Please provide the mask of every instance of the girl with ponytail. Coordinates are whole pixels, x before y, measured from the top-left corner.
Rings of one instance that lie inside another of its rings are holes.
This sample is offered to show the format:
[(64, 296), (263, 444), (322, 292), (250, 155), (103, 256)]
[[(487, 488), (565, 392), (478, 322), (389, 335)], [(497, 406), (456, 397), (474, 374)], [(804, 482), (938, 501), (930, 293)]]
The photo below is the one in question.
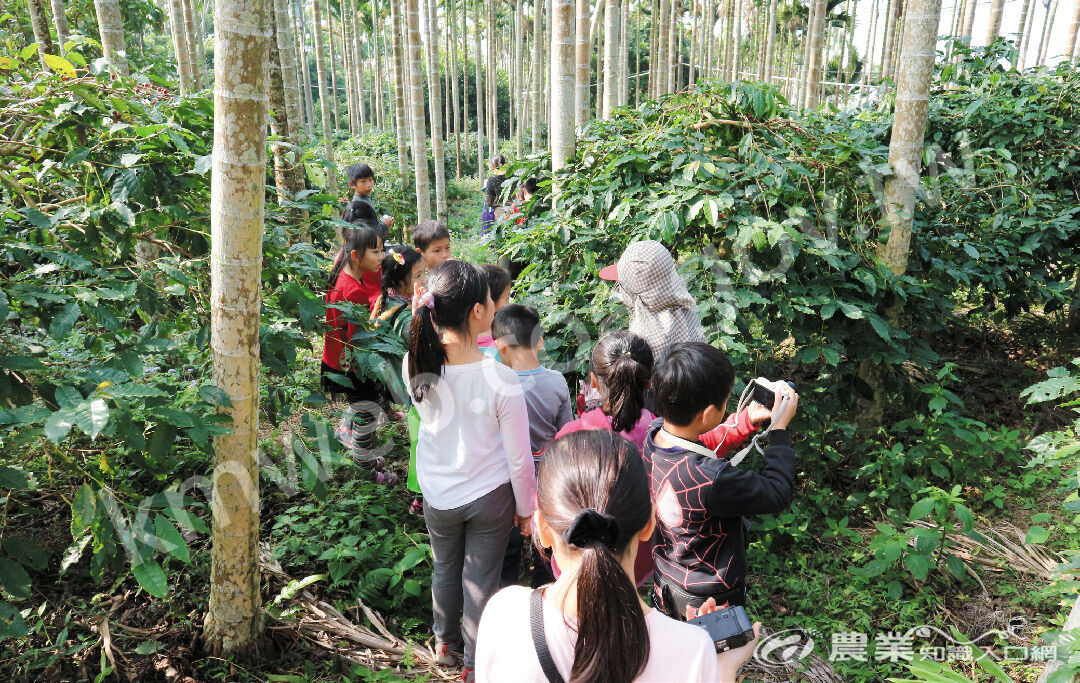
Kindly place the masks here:
[[(534, 543), (551, 548), (565, 572), (554, 584), (533, 590), (518, 585), (503, 589), (487, 605), (479, 629), (476, 678), (478, 682), (511, 680), (543, 683), (557, 680), (614, 683), (634, 681), (734, 681), (739, 666), (751, 655), (757, 641), (717, 656), (712, 641), (703, 629), (674, 620), (643, 604), (631, 580), (636, 543), (652, 537), (655, 521), (647, 474), (638, 449), (624, 438), (606, 429), (579, 432), (555, 441), (541, 459), (537, 474), (537, 510), (534, 516)], [(546, 653), (548, 668), (540, 662)]]
[(441, 665), (454, 665), (456, 651), (464, 652), (465, 680), (471, 680), (477, 627), (484, 606), (498, 588), (504, 551), (515, 522), (525, 534), (535, 505), (535, 482), (526, 405), (517, 375), (512, 369), (482, 354), (477, 344), (478, 334), (491, 327), (494, 311), (486, 277), (475, 265), (461, 261), (448, 261), (429, 272), (426, 289), (417, 287), (407, 355), (403, 361), (402, 376), (420, 419), (416, 450), (417, 472), (433, 558), (432, 598), (437, 659)]
[(608, 429), (618, 432), (641, 448), (650, 422), (656, 418), (645, 406), (645, 393), (650, 384), (653, 368), (653, 355), (647, 341), (629, 331), (615, 331), (604, 336), (596, 343), (591, 354), (590, 385), (598, 391), (602, 400), (601, 407), (581, 414), (579, 418), (565, 425), (555, 437), (586, 429)]

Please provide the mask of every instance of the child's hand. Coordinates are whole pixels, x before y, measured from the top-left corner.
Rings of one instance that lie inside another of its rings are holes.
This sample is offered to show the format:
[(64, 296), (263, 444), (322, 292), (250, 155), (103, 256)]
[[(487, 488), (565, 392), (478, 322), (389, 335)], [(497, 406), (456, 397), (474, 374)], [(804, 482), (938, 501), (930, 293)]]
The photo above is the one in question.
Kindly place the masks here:
[(732, 649), (717, 655), (720, 675), (719, 680), (725, 683), (729, 681), (733, 683), (737, 680), (738, 671), (742, 665), (752, 657), (758, 643), (762, 625), (760, 621), (753, 624), (754, 637), (750, 642), (738, 648)]
[(757, 427), (771, 419), (772, 415), (771, 409), (765, 407), (753, 400), (746, 409), (751, 423)]
[[(780, 387), (775, 392), (775, 400), (771, 412), (778, 417), (773, 418), (772, 429), (777, 430), (786, 430), (797, 409), (799, 396), (795, 390), (785, 383), (779, 382)], [(779, 414), (780, 404), (786, 394), (790, 400), (783, 414)]]
[(532, 516), (521, 517), (515, 514), (514, 517), (514, 522), (519, 531), (522, 536), (531, 536), (531, 528)]
[(422, 286), (419, 282), (414, 282), (413, 287), (413, 296), (411, 302), (411, 312), (414, 316), (420, 304), (420, 300), (424, 293), (426, 293), (426, 288)]
[[(750, 642), (740, 647), (718, 654), (717, 658), (720, 671), (720, 681), (726, 683), (735, 681), (739, 669), (753, 654), (759, 640), (762, 623), (756, 621), (753, 625), (754, 637)], [(728, 606), (728, 602), (718, 607), (714, 598), (710, 598), (697, 609), (687, 605), (686, 610), (686, 616), (688, 620), (713, 612)]]

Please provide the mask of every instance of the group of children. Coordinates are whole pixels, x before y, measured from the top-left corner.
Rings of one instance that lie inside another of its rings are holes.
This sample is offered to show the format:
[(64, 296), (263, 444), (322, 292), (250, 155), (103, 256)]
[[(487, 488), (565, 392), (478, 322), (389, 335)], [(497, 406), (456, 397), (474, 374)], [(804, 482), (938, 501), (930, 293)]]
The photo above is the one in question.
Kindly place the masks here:
[[(404, 420), (390, 404), (407, 405), (411, 439), (409, 486), (416, 494), (412, 510), (424, 514), (434, 561), (432, 595), (437, 657), (449, 666), (462, 654), (466, 681), (474, 674), (478, 623), (487, 601), (501, 587), (518, 582), (522, 546), (536, 512), (536, 472), (551, 444), (576, 431), (601, 430), (624, 437), (643, 460), (657, 529), (635, 542), (632, 578), (639, 588), (653, 578), (653, 605), (676, 620), (709, 601), (741, 606), (745, 600), (747, 515), (781, 511), (791, 502), (794, 456), (786, 428), (794, 409), (773, 420), (763, 473), (736, 468), (723, 457), (771, 419), (773, 406), (752, 405), (729, 418), (725, 413), (735, 374), (725, 354), (704, 342), (694, 303), (676, 272), (670, 254), (657, 242), (636, 242), (600, 276), (612, 280), (631, 310), (630, 329), (608, 333), (594, 344), (587, 387), (597, 400), (575, 404), (564, 376), (539, 363), (544, 338), (539, 314), (531, 307), (510, 303), (511, 275), (503, 268), (452, 260), (449, 229), (431, 220), (413, 228), (413, 246), (395, 245), (384, 251), (382, 223), (371, 201), (370, 168), (349, 167), (349, 183), (357, 194), (345, 213), (355, 227), (346, 229), (327, 293), (326, 340), (322, 362), (324, 390), (345, 394), (350, 406), (337, 430), (340, 441), (383, 485), (398, 481), (374, 452), (374, 427), (380, 414)], [(364, 380), (351, 371), (348, 349), (356, 326), (343, 322), (338, 302), (358, 303), (409, 341), (399, 376), (405, 392), (393, 392), (395, 381)], [(558, 563), (536, 547), (534, 585), (560, 575)], [(777, 390), (777, 403), (785, 392), (792, 408), (798, 402), (793, 390)], [(571, 491), (546, 491), (547, 498), (573, 495)]]

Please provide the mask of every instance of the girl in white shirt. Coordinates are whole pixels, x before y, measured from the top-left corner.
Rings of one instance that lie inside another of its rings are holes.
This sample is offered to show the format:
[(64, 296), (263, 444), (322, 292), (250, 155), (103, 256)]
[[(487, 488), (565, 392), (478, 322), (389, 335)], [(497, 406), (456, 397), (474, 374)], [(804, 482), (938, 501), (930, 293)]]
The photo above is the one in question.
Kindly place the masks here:
[(491, 327), (494, 311), (485, 275), (475, 266), (464, 261), (448, 261), (429, 272), (427, 290), (417, 289), (415, 314), (410, 325), (409, 351), (403, 361), (402, 376), (411, 393), (420, 419), (416, 456), (417, 470), (434, 563), (432, 586), (434, 628), (439, 664), (455, 664), (454, 652), (464, 652), (465, 680), (471, 680), (478, 621), (487, 602), (497, 590), (505, 548), (515, 522), (525, 534), (535, 506), (535, 476), (530, 447), (527, 408), (516, 372), (484, 355), (477, 346), (477, 334)]
[[(603, 429), (575, 432), (556, 440), (542, 456), (537, 473), (537, 508), (533, 520), (536, 541), (552, 549), (562, 571), (559, 579), (534, 597), (530, 589), (512, 585), (492, 597), (481, 619), (476, 650), (476, 681), (546, 682), (551, 681), (734, 681), (739, 666), (752, 654), (756, 641), (718, 656), (707, 632), (695, 625), (679, 622), (645, 605), (637, 595), (632, 579), (637, 542), (651, 538), (656, 517), (650, 500), (648, 478), (638, 448), (620, 435)], [(533, 613), (539, 614), (550, 662), (546, 673), (530, 623)], [(538, 600), (538, 609), (531, 613), (531, 601)], [(715, 610), (714, 602), (699, 613)]]

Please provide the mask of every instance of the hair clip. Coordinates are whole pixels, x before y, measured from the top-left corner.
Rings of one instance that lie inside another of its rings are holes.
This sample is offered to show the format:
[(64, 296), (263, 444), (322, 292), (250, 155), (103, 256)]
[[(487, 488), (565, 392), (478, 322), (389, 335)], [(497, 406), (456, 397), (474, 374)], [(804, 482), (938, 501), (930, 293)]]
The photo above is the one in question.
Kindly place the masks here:
[(425, 292), (420, 298), (418, 304), (425, 307), (429, 309), (434, 309), (435, 303), (435, 298), (433, 292)]
[(393, 260), (400, 265), (405, 265), (405, 260), (403, 255), (399, 252), (393, 252)]

